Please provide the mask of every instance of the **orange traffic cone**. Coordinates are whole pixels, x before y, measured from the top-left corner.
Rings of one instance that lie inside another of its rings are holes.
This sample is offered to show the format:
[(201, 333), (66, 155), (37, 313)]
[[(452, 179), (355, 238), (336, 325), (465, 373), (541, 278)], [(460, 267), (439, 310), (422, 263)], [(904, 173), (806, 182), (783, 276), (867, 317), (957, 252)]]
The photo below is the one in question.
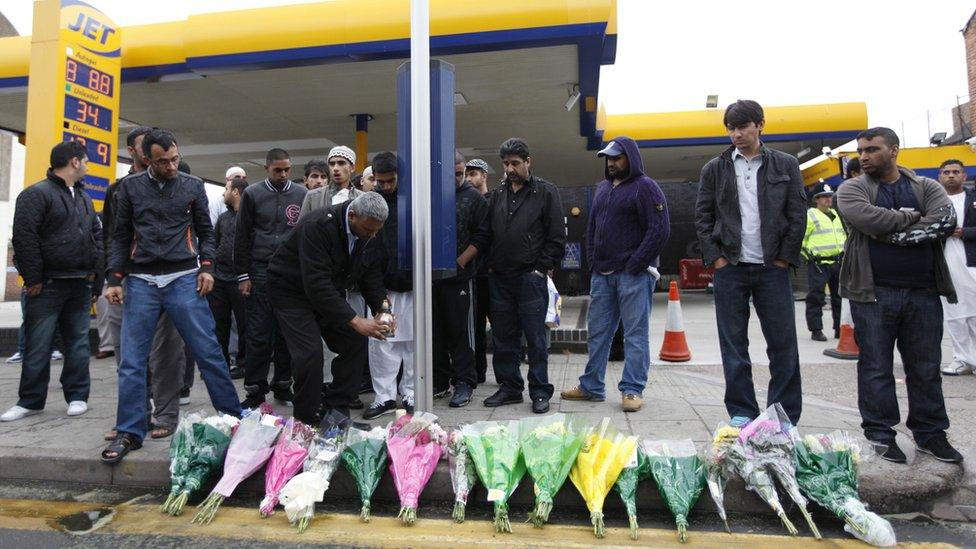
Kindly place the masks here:
[(855, 340), (854, 334), (853, 321), (851, 313), (849, 299), (842, 299), (842, 306), (840, 332), (840, 338), (836, 349), (827, 349), (823, 351), (823, 355), (841, 359), (854, 360), (858, 359), (859, 353), (859, 348)]
[(673, 362), (683, 362), (691, 360), (691, 354), (684, 334), (679, 292), (676, 280), (670, 283), (667, 317), (663, 344), (659, 356), (661, 360)]

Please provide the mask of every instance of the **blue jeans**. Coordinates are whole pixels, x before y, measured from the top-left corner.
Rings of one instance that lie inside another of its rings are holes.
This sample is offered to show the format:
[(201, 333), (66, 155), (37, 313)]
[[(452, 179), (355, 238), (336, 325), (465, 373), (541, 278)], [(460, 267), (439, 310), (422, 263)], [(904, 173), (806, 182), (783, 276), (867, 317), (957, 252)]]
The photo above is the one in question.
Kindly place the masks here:
[(527, 355), (529, 362), (528, 382), (530, 398), (552, 398), (553, 387), (548, 381), (548, 353), (545, 320), (548, 303), (547, 279), (531, 272), (512, 276), (503, 276), (492, 273), (489, 276), (492, 323), (493, 369), (501, 390), (515, 394), (522, 394), (525, 384), (520, 371), (521, 353), (521, 336), (524, 335), (527, 345)]
[(88, 400), (90, 386), (89, 365), (90, 351), (89, 338), (90, 320), (89, 315), (92, 293), (92, 283), (83, 279), (52, 279), (44, 282), (41, 294), (26, 298), (24, 321), (26, 339), (19, 390), (19, 406), (37, 411), (45, 407), (49, 381), (51, 352), (56, 333), (61, 332), (64, 358), (60, 381), (66, 402)]
[(752, 365), (748, 350), (748, 334), (751, 296), (767, 347), (770, 375), (767, 397), (767, 406), (779, 402), (794, 425), (798, 423), (802, 407), (801, 380), (797, 342), (794, 302), (788, 269), (772, 266), (740, 263), (736, 265), (731, 264), (715, 271), (713, 282), (717, 325), (726, 386), (724, 401), (729, 415), (755, 418), (761, 412), (756, 398), (752, 374)]
[(605, 275), (595, 273), (591, 274), (590, 301), (587, 319), (589, 357), (584, 373), (579, 379), (579, 385), (585, 392), (594, 397), (605, 398), (605, 386), (604, 379), (612, 341), (619, 322), (623, 322), (625, 350), (625, 364), (618, 390), (623, 394), (641, 395), (646, 385), (650, 361), (649, 338), (649, 326), (654, 279), (647, 271), (637, 275), (621, 272)]
[[(22, 321), (18, 334), (18, 345), (17, 352), (23, 356), (26, 348), (26, 331), (27, 326), (26, 321)], [(28, 295), (27, 297), (26, 291), (21, 291), (20, 301), (21, 309), (22, 319), (26, 319), (26, 310)], [(60, 331), (56, 329), (54, 335), (52, 347), (52, 351), (60, 349), (63, 345), (61, 338)]]
[[(245, 298), (246, 310), (246, 331), (247, 351), (244, 362), (245, 377), (243, 382), (248, 395), (256, 394), (265, 395), (271, 389), (290, 389), (292, 385), (291, 358), (272, 309), (267, 290), (266, 265), (260, 265), (253, 268), (250, 274), (252, 286), (250, 297)], [(274, 373), (270, 388), (268, 378), (272, 360), (274, 364)], [(311, 330), (317, 329), (312, 325)]]
[(923, 445), (933, 438), (944, 435), (949, 425), (942, 389), (940, 368), (943, 325), (942, 304), (935, 289), (910, 289), (875, 286), (876, 303), (850, 302), (856, 338), (860, 351), (857, 364), (858, 376), (858, 404), (862, 419), (862, 427), (867, 439), (885, 443), (895, 439), (894, 427), (900, 420), (893, 370), (893, 355), (896, 344), (904, 365), (908, 403), (907, 426), (912, 432), (917, 443)]
[(215, 324), (206, 299), (196, 292), (196, 274), (187, 274), (160, 288), (146, 281), (130, 276), (125, 279), (125, 295), (121, 333), (121, 361), (118, 373), (118, 390), (117, 431), (133, 434), (142, 441), (148, 429), (146, 402), (147, 363), (159, 316), (164, 310), (187, 345), (191, 350), (208, 390), (211, 401), (216, 410), (239, 417), (241, 413), (240, 403), (216, 336)]

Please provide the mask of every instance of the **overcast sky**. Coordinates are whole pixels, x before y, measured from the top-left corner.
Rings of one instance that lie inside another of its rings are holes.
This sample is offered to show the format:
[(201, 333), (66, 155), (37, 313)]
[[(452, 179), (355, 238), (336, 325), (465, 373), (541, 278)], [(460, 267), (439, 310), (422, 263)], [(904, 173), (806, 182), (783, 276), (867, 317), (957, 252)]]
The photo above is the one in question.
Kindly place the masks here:
[[(824, 0), (809, 2), (759, 0), (736, 2), (713, 0), (683, 0), (675, 3), (646, 0), (618, 0), (618, 47), (615, 65), (603, 69), (600, 95), (609, 113), (703, 109), (707, 94), (718, 94), (720, 106), (739, 98), (753, 98), (768, 106), (856, 101), (867, 102), (870, 125), (885, 125), (894, 128), (910, 146), (925, 146), (930, 130), (952, 132), (950, 109), (968, 97), (964, 45), (960, 31), (976, 7), (974, 0), (890, 0), (886, 2)], [(184, 18), (191, 14), (304, 2), (297, 0), (87, 0), (123, 26)], [(0, 10), (22, 34), (31, 34), (32, 0), (4, 0)]]

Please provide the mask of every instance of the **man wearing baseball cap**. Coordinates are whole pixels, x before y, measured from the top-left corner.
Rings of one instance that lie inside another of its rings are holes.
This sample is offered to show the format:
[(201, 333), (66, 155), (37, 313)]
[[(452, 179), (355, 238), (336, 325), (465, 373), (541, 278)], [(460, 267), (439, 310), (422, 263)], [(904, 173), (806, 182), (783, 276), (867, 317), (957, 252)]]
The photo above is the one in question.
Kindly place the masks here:
[(838, 286), (841, 261), (846, 240), (846, 231), (838, 213), (831, 207), (834, 194), (832, 187), (822, 182), (814, 187), (813, 201), (815, 205), (808, 209), (807, 216), (806, 230), (801, 249), (808, 266), (808, 292), (806, 298), (806, 316), (807, 326), (813, 340), (822, 342), (828, 339), (823, 332), (822, 311), (825, 301), (824, 286), (829, 287), (833, 322), (834, 337), (839, 338), (841, 299)]

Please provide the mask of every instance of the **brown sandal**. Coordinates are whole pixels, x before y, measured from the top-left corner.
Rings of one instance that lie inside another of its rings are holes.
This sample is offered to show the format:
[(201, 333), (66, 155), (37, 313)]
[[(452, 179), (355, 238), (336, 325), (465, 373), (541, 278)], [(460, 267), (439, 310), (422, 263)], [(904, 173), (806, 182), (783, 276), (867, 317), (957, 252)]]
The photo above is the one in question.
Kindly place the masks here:
[(175, 427), (154, 426), (150, 432), (150, 437), (154, 439), (160, 439), (165, 438), (171, 436), (175, 431)]

